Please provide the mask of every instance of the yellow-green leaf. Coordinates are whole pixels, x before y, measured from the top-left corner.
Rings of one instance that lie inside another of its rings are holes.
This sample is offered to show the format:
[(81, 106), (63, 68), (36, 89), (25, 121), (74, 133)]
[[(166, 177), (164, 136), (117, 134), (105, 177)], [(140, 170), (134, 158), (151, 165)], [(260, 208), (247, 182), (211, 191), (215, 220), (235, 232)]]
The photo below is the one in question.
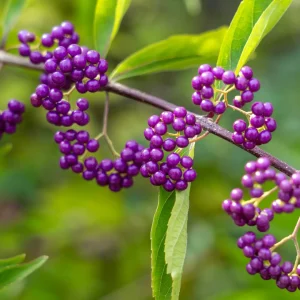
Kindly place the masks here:
[(9, 0), (7, 3), (5, 10), (4, 8), (4, 13), (2, 22), (3, 30), (3, 36), (6, 36), (11, 29), (17, 21), (18, 18), (25, 4), (26, 0)]
[(277, 23), (283, 15), (288, 8), (292, 1), (293, 0), (274, 0), (263, 12), (253, 28), (245, 46), (244, 47), (236, 69), (238, 72), (248, 60), (250, 56), (255, 50), (260, 43), (263, 38), (268, 34)]
[[(167, 273), (171, 275), (172, 279), (172, 289), (171, 300), (178, 300), (180, 291), (183, 268), (186, 253), (187, 245), (187, 225), (189, 206), (189, 198), (191, 183), (185, 191), (175, 191), (175, 202), (172, 211), (171, 216), (168, 223), (168, 228), (166, 233), (165, 246), (165, 260), (167, 264)], [(189, 149), (188, 156), (194, 158), (194, 149), (195, 143), (191, 144)]]
[(234, 70), (237, 74), (240, 69), (248, 60), (250, 56), (257, 47), (265, 35), (268, 34), (280, 19), (292, 1), (293, 0), (243, 0), (240, 4), (238, 9), (232, 21), (223, 41), (218, 58), (217, 65), (224, 67), (226, 69)]
[[(180, 289), (182, 269), (185, 256), (186, 242), (186, 223), (185, 226), (185, 231), (178, 235), (180, 242), (176, 243), (175, 248), (171, 235), (176, 232), (176, 228), (174, 228), (174, 222), (175, 214), (179, 213), (181, 217), (185, 212), (187, 216), (187, 211), (179, 208), (181, 200), (185, 203), (183, 208), (188, 209), (188, 202), (190, 187), (190, 183), (188, 189), (182, 192), (167, 192), (161, 187), (159, 190), (158, 205), (154, 217), (151, 230), (151, 247), (152, 289), (153, 297), (157, 300), (169, 300), (178, 299), (173, 295), (179, 295)], [(181, 155), (188, 155), (192, 157), (194, 156), (194, 142), (190, 147), (182, 151)], [(173, 272), (177, 272), (175, 277)]]
[(47, 256), (42, 256), (28, 263), (17, 265), (9, 265), (6, 267), (1, 269), (0, 272), (0, 289), (1, 289), (10, 284), (18, 281), (22, 280), (33, 272), (44, 264), (48, 258)]
[(172, 280), (171, 276), (167, 272), (167, 266), (165, 260), (165, 254), (164, 249), (167, 226), (175, 200), (175, 192), (170, 193), (165, 191), (161, 186), (159, 191), (158, 204), (154, 217), (151, 230), (151, 247), (152, 285), (152, 289), (153, 297), (157, 300), (166, 300), (171, 299), (172, 285)]
[(0, 271), (3, 267), (4, 268), (8, 266), (15, 265), (20, 263), (23, 262), (26, 256), (25, 254), (21, 254), (10, 258), (4, 259), (0, 259)]
[(100, 52), (101, 56), (105, 57), (107, 54), (111, 44), (119, 29), (122, 19), (130, 5), (131, 0), (98, 0), (96, 6), (95, 10), (94, 23), (94, 40), (96, 49)]
[(226, 31), (225, 26), (220, 28), (197, 35), (180, 35), (172, 36), (165, 40), (155, 43), (144, 48), (131, 55), (118, 65), (111, 75), (110, 78), (115, 81), (127, 78), (153, 73), (176, 70), (180, 70), (198, 66), (202, 63), (211, 62), (215, 61), (219, 52), (220, 46)]

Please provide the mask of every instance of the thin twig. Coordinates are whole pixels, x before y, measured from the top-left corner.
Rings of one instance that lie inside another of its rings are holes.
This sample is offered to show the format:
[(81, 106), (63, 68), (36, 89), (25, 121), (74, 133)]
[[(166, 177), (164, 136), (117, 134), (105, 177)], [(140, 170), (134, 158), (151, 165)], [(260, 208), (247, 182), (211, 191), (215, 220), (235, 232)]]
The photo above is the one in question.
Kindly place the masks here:
[(108, 123), (109, 105), (109, 94), (110, 93), (106, 92), (106, 96), (104, 108), (103, 119), (103, 123), (102, 132), (94, 139), (99, 140), (103, 136), (110, 150), (115, 157), (119, 157), (120, 156), (118, 152), (115, 149), (113, 143), (109, 137), (107, 130)]
[(292, 234), (292, 239), (294, 243), (296, 251), (296, 257), (294, 267), (292, 273), (296, 272), (299, 263), (300, 257), (300, 251), (299, 244), (297, 239), (297, 235), (300, 227), (300, 218), (299, 216), (298, 221)]
[[(204, 116), (196, 115), (197, 121), (201, 124), (202, 128), (219, 137), (231, 143), (249, 153), (257, 157), (268, 157), (275, 168), (290, 176), (296, 171), (295, 168), (292, 167), (258, 147), (253, 148), (255, 149), (248, 150), (244, 148), (240, 145), (234, 143), (231, 138), (232, 134), (231, 132), (208, 119)], [(130, 99), (145, 103), (164, 110), (172, 110), (177, 106), (169, 102), (160, 98), (129, 87), (118, 83), (114, 83), (110, 82), (106, 87), (105, 90), (116, 94), (124, 96)], [(7, 64), (18, 66), (41, 71), (44, 67), (41, 65), (35, 65), (31, 63), (25, 58), (20, 57), (15, 55), (9, 54), (4, 51), (0, 50), (0, 62)]]
[(102, 131), (105, 136), (107, 133), (108, 116), (109, 112), (109, 94), (110, 93), (106, 92), (106, 96), (104, 109), (103, 122), (103, 127)]
[(21, 67), (35, 70), (42, 71), (44, 70), (43, 65), (36, 65), (31, 63), (28, 59), (20, 57), (16, 55), (10, 54), (2, 50), (0, 50), (0, 61), (5, 64), (13, 65)]
[[(231, 143), (249, 153), (257, 157), (268, 157), (272, 164), (275, 168), (290, 176), (297, 170), (286, 163), (273, 156), (267, 152), (258, 147), (248, 150), (241, 146), (234, 143), (231, 138), (232, 134), (231, 132), (210, 120), (204, 116), (196, 115), (197, 121), (201, 124), (202, 128), (219, 137)], [(151, 105), (157, 108), (165, 110), (172, 110), (177, 107), (176, 105), (160, 98), (126, 86), (118, 83), (109, 83), (106, 88), (106, 90), (116, 94), (121, 95), (134, 100)]]
[(249, 117), (249, 113), (241, 109), (229, 104), (227, 104), (227, 107), (229, 107), (235, 111), (237, 111), (247, 116), (248, 117)]
[(295, 227), (293, 233), (286, 237), (281, 240), (277, 243), (271, 248), (269, 249), (273, 252), (274, 250), (288, 241), (292, 240), (294, 244), (296, 251), (296, 257), (293, 269), (291, 273), (289, 274), (291, 275), (295, 273), (300, 259), (300, 249), (299, 244), (297, 239), (297, 235), (300, 228), (300, 217), (299, 217)]
[(274, 192), (278, 189), (278, 186), (273, 187), (270, 191), (264, 192), (262, 196), (258, 198), (255, 198), (251, 200), (245, 201), (241, 201), (243, 205), (246, 204), (252, 204), (252, 203), (256, 206), (258, 206), (261, 201)]

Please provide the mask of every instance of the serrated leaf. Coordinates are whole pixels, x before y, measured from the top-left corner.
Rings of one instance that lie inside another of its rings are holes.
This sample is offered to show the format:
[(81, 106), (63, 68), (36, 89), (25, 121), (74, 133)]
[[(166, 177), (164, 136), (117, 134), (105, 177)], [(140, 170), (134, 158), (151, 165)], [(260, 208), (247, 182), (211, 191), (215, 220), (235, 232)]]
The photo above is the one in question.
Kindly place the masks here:
[(220, 28), (197, 35), (180, 35), (172, 36), (165, 40), (155, 43), (144, 48), (131, 55), (118, 65), (109, 78), (115, 81), (136, 76), (160, 72), (185, 69), (197, 66), (202, 63), (214, 62), (219, 52), (220, 46), (226, 31), (225, 26)]
[(24, 7), (26, 0), (9, 0), (6, 7), (4, 14), (2, 23), (3, 29), (3, 36), (5, 37), (17, 21), (19, 16), (21, 13), (23, 7)]
[(263, 38), (263, 37), (267, 35), (280, 19), (293, 0), (243, 0), (240, 4), (238, 9), (232, 21), (223, 41), (218, 58), (217, 65), (224, 67), (225, 69), (234, 70), (237, 74), (240, 69), (248, 60)]
[(23, 262), (26, 256), (25, 254), (21, 254), (10, 258), (4, 259), (0, 259), (0, 271), (3, 267), (4, 268), (8, 266), (15, 265), (20, 263)]
[(166, 300), (171, 298), (172, 286), (172, 280), (171, 276), (167, 272), (167, 266), (165, 262), (165, 256), (164, 247), (168, 221), (170, 217), (173, 206), (175, 202), (175, 193), (173, 192), (171, 193), (167, 192), (162, 188), (159, 189), (158, 205), (154, 217), (151, 230), (151, 251), (152, 281), (152, 286), (153, 296), (157, 300), (163, 299)]
[(1, 289), (10, 284), (19, 281), (23, 279), (29, 275), (44, 264), (47, 261), (48, 257), (46, 256), (42, 256), (28, 263), (19, 265), (8, 266), (0, 270), (0, 289)]
[(122, 19), (130, 5), (131, 0), (98, 0), (96, 6), (95, 10), (94, 23), (94, 37), (95, 47), (104, 58), (107, 54), (111, 44), (119, 29)]
[[(172, 211), (171, 216), (168, 223), (168, 228), (166, 233), (165, 246), (165, 260), (167, 264), (167, 273), (171, 275), (172, 279), (172, 294), (171, 299), (175, 300), (179, 299), (179, 296), (181, 284), (181, 279), (183, 271), (183, 267), (186, 254), (187, 244), (187, 225), (189, 206), (189, 197), (191, 184), (189, 184), (187, 189), (183, 191), (175, 191), (175, 202)], [(190, 145), (188, 155), (193, 158), (194, 156), (194, 149), (195, 145), (194, 143)]]

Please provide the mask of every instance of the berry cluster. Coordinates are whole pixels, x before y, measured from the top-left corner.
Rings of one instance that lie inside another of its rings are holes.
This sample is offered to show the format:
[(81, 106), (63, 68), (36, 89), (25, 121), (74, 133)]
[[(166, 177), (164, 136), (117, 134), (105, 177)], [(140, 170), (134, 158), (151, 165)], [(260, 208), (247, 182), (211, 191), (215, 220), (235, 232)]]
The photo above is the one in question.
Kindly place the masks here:
[(202, 64), (198, 69), (198, 76), (193, 77), (192, 82), (192, 86), (195, 91), (192, 96), (192, 100), (195, 105), (199, 105), (201, 109), (205, 112), (209, 112), (217, 114), (223, 114), (226, 109), (226, 103), (223, 101), (214, 101), (213, 96), (214, 98), (214, 90), (213, 85), (215, 81), (220, 80), (227, 84), (231, 84), (235, 82), (229, 83), (231, 74), (232, 72), (235, 80), (234, 72), (228, 71), (225, 72), (224, 68), (218, 67), (213, 68), (208, 64)]
[(298, 289), (300, 289), (300, 266), (295, 270), (292, 263), (288, 261), (282, 262), (281, 255), (273, 251), (276, 247), (276, 239), (273, 235), (269, 234), (264, 235), (262, 239), (257, 238), (254, 232), (247, 232), (237, 240), (237, 246), (243, 250), (244, 257), (250, 258), (250, 261), (245, 268), (250, 275), (259, 274), (263, 280), (268, 280), (272, 279), (276, 281), (277, 286), (282, 289), (286, 289), (291, 292), (294, 292)]
[(29, 57), (30, 61), (34, 64), (40, 64), (53, 57), (53, 53), (50, 51), (39, 51), (40, 47), (50, 48), (56, 45), (62, 46), (66, 48), (71, 44), (75, 44), (79, 42), (79, 38), (78, 34), (74, 31), (74, 27), (72, 23), (65, 21), (59, 26), (53, 27), (51, 33), (47, 33), (43, 34), (40, 43), (37, 47), (31, 47), (31, 44), (36, 41), (36, 37), (33, 33), (23, 30), (18, 33), (18, 38), (21, 43), (18, 50), (20, 55), (25, 57)]
[[(236, 225), (241, 226), (247, 225), (252, 226), (257, 226), (258, 231), (265, 232), (270, 228), (270, 221), (272, 221), (275, 213), (279, 213), (283, 212), (290, 213), (296, 208), (300, 208), (300, 173), (294, 173), (289, 181), (283, 173), (277, 172), (270, 167), (270, 162), (268, 158), (262, 157), (256, 161), (251, 161), (246, 164), (245, 167), (246, 174), (242, 176), (242, 185), (249, 190), (249, 193), (252, 199), (248, 201), (243, 201), (243, 191), (237, 187), (231, 191), (230, 198), (223, 201), (222, 207), (232, 218)], [(262, 200), (277, 189), (278, 189), (278, 198), (272, 202), (272, 206), (261, 210), (258, 206)], [(275, 183), (275, 187), (269, 191), (264, 192), (262, 185), (269, 181)]]
[[(208, 112), (211, 118), (215, 114), (220, 115), (224, 113), (229, 104), (227, 95), (231, 90), (235, 89), (241, 93), (233, 99), (233, 106), (239, 109), (254, 99), (254, 93), (260, 89), (260, 83), (258, 79), (254, 78), (252, 69), (248, 66), (244, 66), (237, 77), (233, 71), (226, 71), (221, 67), (212, 68), (209, 64), (202, 64), (197, 71), (199, 75), (192, 78), (192, 86), (195, 91), (192, 96), (192, 100), (195, 105), (199, 105), (204, 112)], [(233, 125), (234, 131), (232, 138), (234, 143), (243, 145), (247, 149), (253, 149), (256, 145), (267, 144), (272, 138), (271, 132), (275, 131), (277, 126), (276, 121), (271, 116), (273, 112), (273, 107), (271, 103), (254, 102), (250, 113), (243, 112), (248, 116), (249, 126), (245, 121), (240, 119), (235, 121)], [(221, 81), (224, 86), (224, 90), (215, 92), (213, 85), (216, 81)], [(215, 97), (216, 94), (220, 96)]]
[(111, 191), (117, 192), (123, 188), (130, 188), (133, 184), (133, 178), (139, 174), (142, 163), (142, 151), (144, 147), (133, 140), (131, 140), (126, 142), (124, 149), (120, 152), (120, 157), (113, 161), (109, 159), (105, 159), (101, 161), (99, 165), (99, 169), (97, 173), (96, 180), (99, 185), (104, 186), (108, 185)]
[[(107, 60), (101, 58), (97, 51), (81, 47), (77, 44), (79, 37), (74, 31), (74, 26), (69, 22), (64, 22), (60, 25), (53, 28), (51, 34), (43, 34), (41, 41), (42, 46), (49, 48), (58, 43), (58, 47), (44, 56), (40, 53), (43, 59), (34, 60), (34, 64), (44, 62), (44, 73), (41, 77), (42, 84), (38, 85), (35, 91), (31, 96), (31, 102), (34, 107), (44, 107), (47, 111), (47, 121), (52, 125), (69, 127), (75, 124), (81, 126), (87, 125), (90, 119), (87, 113), (89, 106), (88, 100), (80, 97), (76, 102), (76, 108), (72, 109), (69, 99), (70, 94), (75, 87), (79, 93), (96, 92), (100, 90), (109, 82), (105, 74), (108, 68)], [(121, 153), (121, 157), (115, 160), (105, 159), (99, 162), (92, 156), (84, 158), (87, 153), (95, 153), (99, 148), (99, 142), (95, 139), (91, 139), (89, 134), (86, 130), (77, 131), (70, 129), (65, 132), (59, 131), (55, 134), (54, 139), (63, 155), (60, 159), (60, 168), (65, 169), (70, 169), (75, 173), (80, 173), (85, 180), (95, 180), (101, 186), (107, 186), (113, 191), (119, 191), (123, 188), (129, 188), (133, 183), (133, 177), (138, 175), (142, 163), (141, 152), (144, 148), (135, 141), (128, 141)], [(30, 57), (32, 62), (32, 54), (37, 55), (34, 51), (27, 55), (21, 50), (35, 40), (35, 36), (26, 31), (20, 31), (19, 38), (22, 43), (19, 49), (21, 55)], [(63, 90), (72, 88), (64, 95)]]
[(41, 80), (52, 88), (63, 88), (66, 84), (68, 80), (75, 84), (76, 88), (79, 93), (96, 92), (103, 88), (108, 83), (108, 79), (105, 74), (108, 68), (108, 64), (106, 60), (100, 58), (100, 54), (96, 51), (83, 48), (76, 44), (72, 44), (67, 47), (61, 46), (57, 47), (53, 52), (53, 58), (48, 59), (45, 63), (44, 67), (45, 73)]
[(76, 103), (76, 109), (72, 111), (70, 102), (63, 98), (63, 94), (61, 90), (56, 88), (49, 88), (49, 86), (45, 84), (41, 84), (36, 87), (36, 92), (31, 95), (31, 103), (34, 107), (38, 107), (42, 106), (48, 111), (46, 115), (47, 121), (51, 124), (58, 126), (62, 126), (69, 127), (75, 124), (82, 126), (87, 125), (89, 121), (89, 116), (86, 111), (89, 107), (89, 103), (87, 99), (83, 98), (79, 98)]
[(232, 136), (232, 140), (237, 144), (241, 144), (247, 149), (253, 149), (257, 145), (265, 144), (272, 140), (272, 136), (271, 132), (275, 131), (277, 127), (277, 124), (274, 118), (271, 117), (273, 112), (273, 108), (272, 104), (268, 102), (264, 103), (260, 102), (254, 102), (251, 109), (252, 114), (250, 116), (250, 125), (248, 126), (244, 120), (240, 119), (236, 120), (233, 125), (234, 132)]
[(225, 71), (222, 67), (217, 67), (213, 68), (208, 64), (202, 64), (198, 69), (198, 75), (192, 79), (192, 86), (195, 91), (192, 96), (192, 100), (195, 105), (199, 105), (202, 110), (206, 112), (210, 112), (216, 114), (221, 114), (225, 112), (227, 103), (225, 99), (214, 100), (215, 93), (214, 91), (213, 84), (217, 81), (221, 81), (225, 86), (224, 93), (226, 90), (226, 86), (232, 85), (236, 90), (240, 91), (241, 95), (234, 98), (233, 105), (239, 108), (243, 107), (247, 103), (251, 102), (254, 98), (254, 93), (260, 89), (260, 82), (255, 78), (253, 78), (253, 72), (251, 68), (245, 65), (241, 70), (239, 76), (236, 76), (234, 72), (229, 70)]
[[(188, 113), (184, 107), (176, 107), (173, 112), (169, 111), (162, 112), (160, 116), (154, 115), (148, 119), (148, 123), (149, 127), (145, 129), (144, 134), (145, 138), (150, 142), (149, 147), (144, 149), (142, 153), (143, 164), (140, 171), (142, 176), (150, 179), (151, 184), (158, 186), (163, 186), (165, 190), (172, 191), (175, 189), (180, 190), (184, 190), (188, 187), (188, 182), (192, 182), (196, 179), (197, 173), (192, 169), (193, 163), (192, 157), (184, 156), (180, 157), (178, 153), (181, 149), (186, 148), (189, 144), (191, 139), (201, 133), (202, 129), (200, 125), (196, 121), (195, 115)], [(164, 162), (164, 151), (171, 152)], [(168, 133), (168, 126), (173, 129), (177, 133)]]
[(81, 126), (87, 125), (89, 121), (89, 115), (85, 112), (88, 108), (89, 104), (87, 100), (82, 98), (78, 99), (76, 110), (71, 110), (71, 104), (64, 98), (63, 89), (70, 88), (70, 84), (74, 84), (78, 92), (83, 93), (88, 92), (95, 92), (99, 90), (107, 84), (108, 80), (105, 74), (108, 68), (107, 60), (101, 59), (98, 51), (92, 50), (86, 51), (76, 44), (70, 44), (67, 49), (63, 46), (57, 47), (53, 52), (53, 57), (46, 60), (44, 67), (45, 72), (41, 79), (43, 83), (36, 87), (36, 91), (31, 96), (31, 102), (34, 107), (38, 107), (42, 106), (48, 111), (47, 115), (47, 119), (49, 123), (59, 126), (64, 126), (68, 127), (77, 124)]
[[(69, 22), (64, 22), (59, 26), (53, 27), (52, 32), (42, 36), (41, 43), (43, 47), (49, 48), (59, 44), (52, 52), (48, 51), (44, 57), (39, 51), (31, 51), (28, 43), (35, 41), (35, 36), (27, 31), (21, 31), (18, 36), (22, 44), (19, 49), (20, 55), (29, 56), (31, 61), (36, 64), (44, 62), (44, 73), (41, 77), (42, 84), (38, 85), (35, 91), (31, 96), (31, 102), (34, 107), (43, 106), (47, 111), (47, 121), (52, 125), (69, 127), (75, 124), (81, 126), (87, 125), (90, 119), (87, 113), (89, 106), (88, 100), (80, 97), (76, 102), (76, 108), (72, 109), (69, 100), (69, 95), (75, 87), (79, 93), (94, 92), (101, 90), (109, 81), (105, 73), (109, 67), (106, 60), (102, 59), (97, 51), (81, 47), (77, 44), (79, 37), (74, 31), (74, 26)], [(113, 192), (129, 187), (133, 184), (133, 177), (138, 175), (142, 163), (141, 154), (143, 147), (134, 141), (128, 141), (121, 153), (121, 157), (114, 161), (107, 159), (98, 162), (94, 156), (83, 158), (88, 152), (93, 153), (99, 149), (99, 142), (95, 139), (91, 139), (89, 134), (86, 130), (77, 131), (70, 129), (65, 132), (59, 131), (55, 134), (54, 139), (63, 155), (60, 159), (60, 168), (65, 169), (71, 169), (75, 173), (80, 173), (85, 180), (91, 180), (95, 179), (100, 186), (108, 186)], [(63, 90), (72, 88), (64, 95)], [(38, 52), (40, 59), (31, 59), (38, 56)], [(27, 47), (28, 51), (23, 51)]]
[[(248, 189), (251, 199), (247, 201), (243, 200), (243, 191), (238, 188), (233, 189), (230, 195), (230, 199), (224, 200), (222, 206), (224, 211), (228, 213), (232, 218), (236, 225), (241, 226), (247, 225), (252, 226), (256, 226), (260, 232), (265, 232), (269, 230), (270, 224), (276, 214), (293, 212), (296, 208), (300, 208), (300, 172), (294, 173), (289, 180), (283, 173), (277, 172), (271, 168), (271, 164), (268, 158), (263, 157), (255, 161), (248, 162), (245, 166), (246, 173), (242, 178), (241, 182), (244, 188)], [(257, 238), (254, 232), (248, 232), (238, 239), (237, 243), (238, 247), (242, 249), (245, 256), (251, 259), (246, 268), (247, 272), (252, 275), (259, 273), (264, 280), (275, 279), (278, 287), (293, 292), (300, 288), (300, 265), (297, 269), (298, 257), (294, 266), (291, 262), (286, 261), (281, 264), (281, 256), (274, 251), (277, 247), (289, 240), (294, 238), (294, 233), (276, 244), (276, 240), (273, 235), (267, 234), (260, 239)], [(269, 208), (260, 209), (259, 205), (265, 198), (276, 191), (278, 191), (277, 197)], [(264, 191), (262, 185), (268, 182), (272, 182), (276, 185), (270, 190)], [(297, 222), (297, 231), (299, 226)]]
[(11, 134), (15, 133), (17, 124), (21, 123), (22, 119), (22, 114), (24, 113), (25, 109), (25, 108), (24, 104), (14, 99), (13, 99), (8, 102), (8, 104), (7, 109), (2, 112), (0, 112), (0, 139), (4, 133)]
[(89, 181), (95, 179), (98, 185), (103, 186), (108, 186), (110, 190), (115, 192), (119, 191), (123, 188), (128, 188), (132, 186), (133, 182), (133, 177), (139, 174), (139, 170), (142, 164), (141, 151), (145, 148), (134, 141), (128, 141), (121, 153), (121, 157), (113, 161), (109, 159), (104, 159), (99, 162), (94, 156), (86, 157), (82, 163), (79, 157), (88, 152), (96, 152), (99, 148), (99, 144), (97, 140), (91, 139), (87, 131), (76, 131), (71, 129), (65, 132), (57, 131), (54, 137), (55, 142), (59, 144), (60, 151), (63, 155), (60, 159), (60, 167), (63, 169), (67, 169), (71, 168), (74, 173), (80, 173), (85, 180)]
[[(260, 90), (260, 82), (257, 78), (253, 78), (253, 71), (249, 66), (245, 66), (240, 69), (239, 76), (236, 77), (236, 78), (232, 79), (236, 90), (240, 91), (240, 96), (236, 96), (233, 100), (233, 105), (238, 108), (242, 108), (245, 104), (250, 103), (254, 98), (254, 93)], [(231, 75), (232, 77), (233, 78), (233, 75)]]

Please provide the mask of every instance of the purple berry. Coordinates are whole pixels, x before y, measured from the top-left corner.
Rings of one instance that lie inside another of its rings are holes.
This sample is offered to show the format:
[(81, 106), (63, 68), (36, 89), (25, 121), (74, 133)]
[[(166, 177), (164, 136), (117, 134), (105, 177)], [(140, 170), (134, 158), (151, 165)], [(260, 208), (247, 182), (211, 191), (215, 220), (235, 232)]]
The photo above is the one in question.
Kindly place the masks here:
[(223, 75), (225, 71), (224, 70), (222, 67), (216, 67), (212, 69), (213, 75), (214, 73), (215, 78), (220, 80), (222, 79), (222, 75)]
[(214, 107), (214, 106), (211, 100), (207, 99), (205, 99), (201, 102), (200, 106), (203, 111), (208, 112), (213, 111)]
[(233, 128), (237, 133), (241, 133), (245, 131), (247, 127), (247, 123), (243, 120), (241, 119), (236, 120), (233, 124)]
[(187, 110), (183, 107), (177, 107), (175, 108), (173, 114), (174, 112), (175, 117), (180, 118), (184, 118), (186, 116), (187, 112)]
[(230, 85), (235, 83), (236, 79), (235, 75), (233, 71), (225, 71), (222, 76), (222, 80), (225, 84), (229, 84)]
[(172, 153), (168, 155), (166, 161), (168, 166), (171, 167), (175, 167), (180, 161), (180, 156), (176, 153)]
[(241, 68), (240, 73), (242, 75), (247, 79), (251, 79), (253, 77), (253, 73), (252, 69), (248, 66), (245, 66)]
[(264, 104), (261, 102), (255, 102), (254, 104), (253, 102), (251, 109), (253, 113), (254, 114), (258, 116), (264, 116), (265, 109), (264, 108)]
[(242, 102), (247, 103), (251, 102), (254, 98), (254, 96), (252, 92), (253, 91), (247, 91), (249, 90), (245, 91), (241, 94), (241, 98)]
[(238, 77), (236, 80), (235, 85), (236, 89), (242, 91), (246, 90), (248, 86), (248, 80), (244, 77)]
[(197, 176), (197, 174), (195, 170), (191, 169), (186, 171), (185, 171), (183, 175), (185, 181), (187, 182), (191, 182), (195, 180)]
[(260, 88), (260, 83), (258, 79), (254, 78), (250, 80), (248, 84), (249, 90), (253, 92), (257, 92)]

